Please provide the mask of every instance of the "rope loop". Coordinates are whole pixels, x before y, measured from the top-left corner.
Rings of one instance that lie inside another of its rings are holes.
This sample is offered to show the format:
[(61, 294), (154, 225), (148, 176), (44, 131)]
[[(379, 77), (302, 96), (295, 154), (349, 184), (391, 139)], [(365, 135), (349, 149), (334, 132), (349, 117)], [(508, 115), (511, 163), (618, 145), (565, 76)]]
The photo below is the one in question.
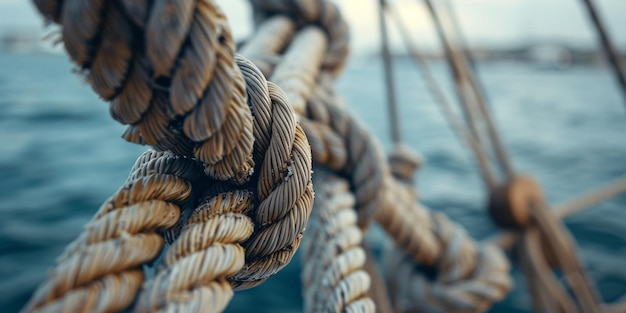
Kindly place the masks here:
[(278, 14), (287, 16), (293, 19), (297, 25), (301, 26), (313, 24), (322, 28), (327, 35), (329, 40), (328, 49), (322, 63), (321, 71), (327, 71), (335, 76), (339, 74), (344, 66), (349, 52), (349, 28), (336, 5), (327, 0), (249, 0), (253, 7), (256, 24), (260, 24), (270, 17)]
[(430, 215), (436, 225), (435, 231), (443, 244), (443, 254), (433, 269), (435, 273), (433, 278), (424, 267), (417, 266), (413, 259), (397, 249), (391, 253), (387, 264), (391, 289), (396, 294), (395, 305), (403, 312), (486, 312), (492, 304), (504, 298), (513, 285), (509, 273), (509, 263), (502, 251), (491, 245), (478, 245), (466, 236), (462, 228), (447, 219), (443, 214), (435, 214)]

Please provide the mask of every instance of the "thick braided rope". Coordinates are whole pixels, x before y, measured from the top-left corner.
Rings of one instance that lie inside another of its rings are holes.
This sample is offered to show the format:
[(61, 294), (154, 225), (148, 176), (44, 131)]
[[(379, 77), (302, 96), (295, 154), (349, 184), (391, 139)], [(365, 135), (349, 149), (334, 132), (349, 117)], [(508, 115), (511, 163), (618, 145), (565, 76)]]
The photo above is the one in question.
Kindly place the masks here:
[(258, 26), (253, 35), (238, 52), (240, 54), (244, 56), (258, 67), (265, 76), (269, 77), (274, 67), (279, 63), (281, 58), (278, 52), (282, 50), (289, 42), (295, 33), (296, 27), (294, 23), (290, 18), (280, 15), (268, 19)]
[(336, 105), (340, 102), (330, 86), (329, 75), (324, 75), (307, 105), (307, 116), (302, 122), (304, 128), (309, 130), (308, 135), (312, 143), (311, 147), (314, 160), (328, 166), (332, 169), (339, 169), (342, 174), (348, 177), (355, 194), (360, 227), (364, 229), (374, 216), (376, 210), (383, 207), (384, 199), (386, 192), (383, 182), (385, 176), (389, 176), (389, 170), (384, 161), (382, 149), (377, 141), (373, 140), (366, 128), (345, 109), (340, 105)]
[(349, 51), (349, 28), (336, 5), (327, 0), (250, 0), (254, 11), (257, 24), (261, 24), (270, 17), (276, 15), (284, 15), (293, 19), (297, 25), (315, 25), (320, 27), (327, 34), (328, 42), (328, 48), (323, 57), (321, 70), (331, 72), (334, 76), (338, 75), (345, 64)]
[(232, 179), (241, 184), (247, 181), (252, 173), (253, 164), (250, 157), (253, 145), (252, 118), (247, 104), (243, 78), (234, 61), (234, 43), (225, 17), (212, 0), (185, 1), (165, 0), (146, 1), (64, 0), (40, 0), (35, 3), (43, 15), (61, 24), (64, 45), (72, 60), (78, 65), (93, 88), (104, 100), (109, 101), (112, 116), (121, 123), (130, 125), (123, 137), (130, 141), (150, 145), (159, 150), (170, 150), (182, 155), (193, 155), (205, 164), (205, 171), (212, 177), (223, 180)]
[(237, 63), (244, 74), (247, 88), (249, 102), (255, 115), (254, 131), (255, 135), (255, 159), (259, 167), (256, 185), (256, 195), (258, 204), (250, 215), (256, 226), (254, 234), (243, 245), (246, 251), (246, 266), (238, 273), (230, 278), (236, 290), (252, 287), (261, 283), (287, 265), (297, 250), (313, 204), (312, 168), (310, 146), (302, 128), (297, 124), (295, 115), (283, 91), (275, 84), (266, 81), (262, 73), (251, 62), (239, 57)]
[[(375, 216), (377, 220), (411, 258), (414, 267), (415, 262), (436, 267), (440, 271), (458, 273), (448, 280), (445, 285), (439, 285), (437, 290), (442, 290), (436, 295), (441, 299), (453, 300), (455, 295), (460, 298), (473, 296), (475, 307), (482, 308), (502, 298), (508, 291), (511, 285), (507, 261), (499, 250), (491, 247), (478, 247), (476, 243), (467, 236), (460, 226), (449, 222), (444, 216), (433, 217), (429, 211), (417, 204), (416, 195), (411, 186), (405, 183), (411, 180), (412, 174), (405, 172), (419, 167), (419, 160), (402, 149), (397, 149), (392, 157), (394, 174), (403, 174), (399, 178), (404, 184), (391, 177), (380, 157), (374, 154), (370, 157), (378, 166), (361, 167), (378, 172), (382, 179), (368, 196), (381, 192), (380, 209), (376, 210)], [(328, 98), (328, 90), (320, 90), (311, 98), (318, 100), (317, 106), (309, 106), (310, 122), (314, 124), (330, 125), (330, 130), (341, 129), (350, 123), (351, 115), (339, 106), (332, 106), (332, 97)], [(341, 146), (329, 142), (328, 144), (312, 145), (313, 156), (331, 153)], [(494, 292), (487, 296), (474, 295), (472, 288), (483, 283), (493, 275), (493, 281), (488, 281)], [(330, 159), (340, 159), (345, 155), (351, 155), (349, 149), (339, 152), (337, 157), (326, 157)], [(309, 134), (310, 141), (328, 143), (315, 134)], [(346, 147), (350, 147), (350, 141), (358, 138), (339, 135), (345, 142)], [(362, 156), (353, 161), (349, 158), (347, 162), (363, 162), (369, 159)], [(495, 261), (477, 265), (484, 257)], [(468, 276), (474, 272), (480, 272), (482, 276)], [(449, 283), (456, 282), (462, 287)], [(374, 140), (366, 137), (362, 140)], [(321, 148), (326, 151), (316, 151)], [(322, 97), (315, 97), (319, 93)], [(479, 249), (478, 254), (475, 249)]]
[(164, 267), (157, 273), (156, 278), (146, 285), (135, 308), (135, 312), (222, 312), (232, 297), (233, 291), (226, 277), (236, 273), (242, 268), (245, 262), (244, 248), (239, 245), (253, 233), (254, 225), (246, 214), (252, 207), (252, 192), (234, 191), (215, 195), (195, 209), (182, 230), (181, 234), (167, 251), (163, 263)]
[[(314, 160), (336, 170), (340, 170), (351, 179), (351, 184), (356, 191), (359, 225), (363, 228), (368, 224), (374, 214), (374, 210), (382, 204), (384, 192), (381, 188), (386, 167), (381, 171), (372, 166), (376, 159), (383, 159), (383, 154), (376, 141), (366, 139), (370, 136), (363, 126), (344, 110), (336, 107), (337, 99), (331, 86), (334, 76), (338, 74), (347, 55), (349, 37), (346, 24), (336, 6), (328, 1), (286, 0), (251, 0), (261, 30), (264, 26), (261, 22), (274, 15), (282, 14), (293, 18), (298, 25), (318, 25), (327, 33), (328, 49), (320, 41), (320, 37), (314, 34), (313, 30), (301, 31), (283, 54), (283, 62), (271, 71), (270, 78), (285, 90), (294, 108), (301, 118), (301, 123), (309, 139)], [(280, 53), (284, 47), (273, 42), (256, 45), (258, 51), (262, 51), (270, 56)], [(302, 80), (303, 73), (311, 73), (305, 76), (318, 76), (317, 81)], [(313, 60), (328, 65), (319, 72), (317, 66), (312, 66)], [(251, 53), (244, 47), (247, 55), (259, 57), (259, 53)], [(303, 65), (302, 59), (310, 60)], [(282, 32), (280, 38), (287, 33)]]
[[(391, 176), (378, 143), (350, 113), (342, 107), (332, 88), (333, 75), (329, 75), (323, 72), (319, 76), (314, 90), (310, 90), (312, 84), (304, 82), (300, 86), (300, 94), (305, 93), (309, 95), (306, 107), (295, 111), (304, 115), (301, 122), (311, 143), (312, 154), (315, 161), (340, 171), (350, 179), (352, 187), (355, 191), (360, 225), (364, 228), (374, 215), (394, 238), (415, 260), (427, 264), (434, 264), (442, 253), (434, 234), (428, 212), (417, 205), (414, 192), (406, 189), (395, 180)], [(312, 2), (300, 1), (276, 0), (272, 1), (251, 1), (260, 16), (272, 15), (266, 12), (287, 12), (296, 16), (302, 15), (301, 11), (306, 7), (320, 7)], [(312, 44), (308, 46), (304, 43), (302, 48), (289, 47), (284, 54), (283, 59), (311, 57), (317, 59), (323, 49)], [(295, 65), (287, 67), (286, 72), (295, 73), (308, 70), (298, 66), (297, 62), (291, 62)], [(279, 45), (266, 46), (261, 50), (271, 53), (278, 53), (283, 48)], [(278, 65), (270, 76), (274, 78), (282, 76), (283, 70)], [(397, 165), (406, 167), (417, 166), (414, 161)], [(415, 227), (417, 221), (423, 227)], [(316, 11), (311, 9), (312, 17)], [(325, 30), (332, 33), (332, 29)]]
[(40, 285), (22, 312), (101, 312), (122, 310), (131, 304), (144, 278), (141, 265), (151, 262), (160, 254), (164, 241), (158, 232), (176, 224), (180, 215), (180, 207), (190, 199), (192, 192), (191, 181), (195, 180), (201, 172), (201, 166), (192, 160), (161, 152), (149, 151), (141, 156), (133, 168), (126, 183), (110, 198), (105, 202), (96, 215), (76, 240), (68, 246), (46, 281)]
[[(65, 44), (73, 59), (85, 68), (89, 79), (100, 69), (87, 60), (81, 50), (95, 51), (106, 56), (114, 51), (101, 52), (96, 42), (101, 37), (109, 37), (123, 50), (125, 41), (115, 41), (121, 37), (109, 34), (111, 29), (97, 30), (101, 18), (117, 21), (115, 28), (136, 27), (130, 33), (140, 39), (145, 37), (145, 47), (132, 46), (136, 68), (143, 70), (128, 79), (129, 83), (121, 87), (119, 95), (113, 95), (112, 112), (115, 118), (129, 123), (124, 117), (136, 117), (124, 136), (132, 141), (150, 144), (159, 149), (169, 149), (184, 155), (193, 147), (196, 157), (205, 163), (205, 171), (212, 177), (242, 184), (249, 180), (252, 173), (253, 157), (257, 157), (259, 172), (243, 189), (250, 189), (257, 184), (255, 210), (248, 211), (256, 225), (255, 234), (237, 239), (246, 249), (246, 265), (229, 278), (236, 288), (245, 288), (259, 284), (288, 263), (298, 247), (312, 204), (313, 193), (310, 178), (311, 172), (310, 149), (303, 131), (296, 123), (294, 115), (283, 93), (274, 85), (266, 83), (261, 73), (254, 74), (263, 78), (258, 91), (249, 89), (258, 79), (253, 77), (244, 82), (240, 69), (234, 65), (232, 40), (223, 16), (210, 0), (184, 2), (170, 1), (134, 1), (80, 3), (67, 0), (63, 2), (62, 11), (72, 10), (73, 15), (86, 16), (87, 21), (68, 21), (63, 24)], [(256, 108), (258, 112), (270, 112), (270, 118), (256, 120), (253, 126), (249, 105)], [(72, 23), (88, 23), (87, 32), (78, 32)], [(146, 95), (147, 102), (131, 103), (130, 98)], [(97, 79), (90, 79), (94, 89), (105, 98), (99, 87)], [(253, 136), (256, 136), (259, 148), (252, 154)], [(247, 92), (257, 96), (246, 104)], [(40, 4), (40, 10), (46, 14), (47, 5)], [(230, 273), (216, 273), (215, 280), (219, 278)], [(268, 138), (269, 141), (263, 149), (263, 140)], [(164, 284), (153, 283), (154, 289)], [(151, 310), (155, 301), (149, 300)], [(200, 186), (210, 190), (215, 188), (208, 186)], [(77, 12), (98, 14), (94, 16)], [(162, 305), (156, 300), (156, 307)], [(125, 60), (118, 55), (117, 60)], [(141, 80), (131, 80), (140, 76)], [(203, 287), (195, 285), (189, 288)]]
[(302, 130), (296, 123), (294, 113), (281, 90), (273, 84), (267, 82), (258, 68), (244, 58), (238, 58), (237, 62), (245, 78), (251, 107), (255, 115), (255, 158), (261, 166), (255, 181), (257, 188), (256, 193), (244, 190), (205, 195), (208, 200), (195, 209), (167, 254), (163, 264), (154, 281), (149, 282), (141, 296), (137, 308), (138, 312), (160, 311), (165, 312), (193, 311), (208, 307), (211, 312), (221, 312), (232, 297), (233, 289), (244, 289), (258, 285), (289, 263), (298, 247), (312, 206), (313, 194), (311, 179), (311, 158), (307, 140)]
[[(349, 190), (349, 186), (344, 180), (330, 174), (316, 175), (315, 185), (318, 186), (317, 197), (309, 226), (309, 231), (303, 241), (302, 256), (303, 263), (302, 278), (304, 294), (305, 312), (375, 312), (375, 306), (373, 302), (367, 295), (370, 285), (370, 277), (363, 268), (366, 256), (360, 245), (362, 238), (361, 230), (356, 225), (357, 217), (353, 208), (355, 201)], [(316, 173), (321, 173), (322, 169), (318, 169)]]

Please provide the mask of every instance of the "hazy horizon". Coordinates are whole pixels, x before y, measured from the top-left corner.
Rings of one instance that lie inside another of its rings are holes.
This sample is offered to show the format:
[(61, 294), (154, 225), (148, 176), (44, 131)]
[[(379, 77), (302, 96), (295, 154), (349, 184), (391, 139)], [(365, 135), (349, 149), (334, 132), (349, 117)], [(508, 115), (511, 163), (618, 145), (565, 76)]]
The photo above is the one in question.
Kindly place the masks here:
[[(471, 46), (486, 46), (499, 47), (539, 41), (547, 41), (587, 47), (597, 45), (596, 37), (580, 0), (449, 0), (454, 6), (465, 35)], [(336, 0), (351, 27), (352, 45), (354, 53), (373, 51), (378, 45), (377, 1), (351, 0)], [(45, 32), (43, 20), (36, 11), (30, 0), (0, 0), (0, 34), (16, 31), (20, 31), (41, 37)], [(432, 50), (440, 46), (429, 17), (420, 1), (412, 0), (396, 0), (391, 2), (396, 4), (406, 22), (422, 47)], [(619, 30), (626, 28), (626, 19), (622, 19), (626, 11), (626, 0), (595, 0), (612, 38), (618, 47), (626, 49), (626, 33)], [(243, 38), (252, 31), (249, 4), (244, 0), (217, 0), (227, 15), (236, 38)], [(401, 42), (392, 25), (390, 25), (393, 47), (401, 47)]]

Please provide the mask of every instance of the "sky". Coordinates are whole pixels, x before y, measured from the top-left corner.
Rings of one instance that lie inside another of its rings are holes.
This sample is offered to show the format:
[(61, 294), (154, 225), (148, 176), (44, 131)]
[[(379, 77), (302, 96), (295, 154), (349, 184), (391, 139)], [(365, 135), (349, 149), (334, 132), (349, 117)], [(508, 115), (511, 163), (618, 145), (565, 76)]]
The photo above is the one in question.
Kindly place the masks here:
[[(582, 0), (450, 0), (454, 6), (464, 33), (471, 46), (504, 46), (531, 41), (563, 42), (583, 46), (590, 46), (596, 43), (596, 38), (582, 5)], [(379, 37), (370, 35), (378, 33), (377, 0), (336, 0), (351, 27), (352, 45), (355, 52), (371, 50), (378, 46)], [(29, 0), (0, 0), (0, 33), (17, 29), (43, 34), (43, 22)], [(405, 22), (410, 25), (411, 30), (420, 45), (429, 48), (438, 47), (438, 41), (428, 15), (420, 0), (392, 0), (401, 13)], [(626, 49), (626, 0), (594, 0), (598, 6), (612, 37), (619, 47)], [(243, 38), (252, 31), (249, 5), (246, 0), (217, 0), (228, 16), (231, 26), (236, 37)], [(401, 43), (398, 35), (390, 26), (393, 47), (400, 47)]]

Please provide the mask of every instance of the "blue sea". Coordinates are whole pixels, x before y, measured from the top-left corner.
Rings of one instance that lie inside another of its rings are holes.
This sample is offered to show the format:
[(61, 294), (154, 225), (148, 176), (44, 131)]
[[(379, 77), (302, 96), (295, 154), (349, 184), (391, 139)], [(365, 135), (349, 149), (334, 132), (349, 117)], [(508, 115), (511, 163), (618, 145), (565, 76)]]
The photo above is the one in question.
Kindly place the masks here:
[[(108, 108), (72, 71), (72, 66), (65, 55), (18, 55), (0, 54), (0, 307), (2, 312), (14, 312), (20, 309), (66, 245), (75, 238), (103, 201), (123, 183), (136, 157), (147, 148), (126, 143), (120, 136), (124, 128), (109, 117)], [(478, 63), (477, 68), (487, 94), (496, 123), (517, 170), (534, 175), (542, 184), (550, 204), (561, 203), (626, 174), (626, 108), (611, 74), (606, 67), (575, 66), (563, 71), (513, 63)], [(403, 142), (424, 156), (425, 164), (418, 173), (418, 190), (422, 201), (431, 208), (445, 212), (479, 240), (497, 232), (485, 213), (485, 191), (474, 160), (465, 145), (456, 139), (410, 60), (399, 60), (396, 65)], [(580, 258), (607, 302), (612, 302), (626, 293), (626, 197), (621, 196), (564, 220), (578, 244)], [(337, 84), (337, 89), (351, 109), (389, 149), (390, 137), (381, 66), (376, 58), (353, 58)], [(301, 312), (300, 260), (297, 255), (287, 268), (259, 288), (236, 293), (228, 312)], [(530, 300), (522, 274), (514, 267), (515, 287), (507, 299), (493, 307), (492, 312), (528, 312)], [(374, 228), (369, 236), (378, 252), (387, 243), (380, 229)], [(446, 64), (434, 63), (436, 74), (451, 91)]]

